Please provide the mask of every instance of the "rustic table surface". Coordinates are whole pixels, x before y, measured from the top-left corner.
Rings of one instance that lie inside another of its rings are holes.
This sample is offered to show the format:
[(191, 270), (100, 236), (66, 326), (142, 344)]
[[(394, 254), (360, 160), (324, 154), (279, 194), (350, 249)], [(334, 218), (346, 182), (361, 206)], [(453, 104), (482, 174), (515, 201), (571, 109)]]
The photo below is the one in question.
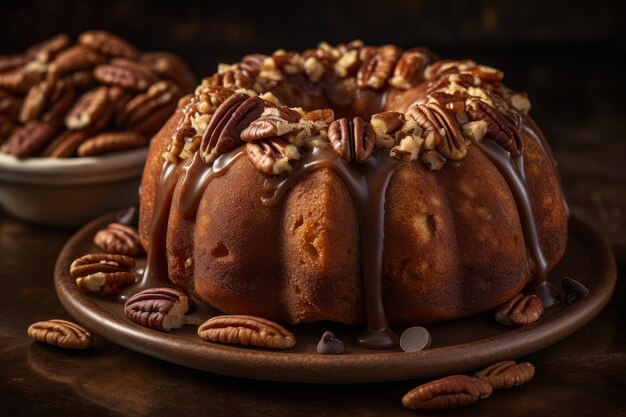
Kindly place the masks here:
[[(69, 352), (32, 342), (26, 335), (26, 328), (34, 321), (52, 318), (69, 318), (57, 299), (53, 287), (53, 266), (60, 249), (73, 232), (54, 230), (22, 224), (0, 211), (0, 294), (4, 295), (0, 308), (0, 415), (55, 416), (162, 416), (180, 415), (261, 416), (408, 415), (414, 414), (403, 408), (399, 401), (406, 392), (423, 381), (352, 385), (314, 385), (251, 381), (201, 372), (166, 363), (119, 347), (100, 337), (95, 338), (95, 349), (85, 352)], [(618, 284), (613, 298), (601, 314), (586, 327), (553, 346), (524, 358), (534, 364), (537, 370), (535, 378), (527, 385), (499, 392), (491, 398), (469, 407), (435, 415), (477, 415), (626, 416), (626, 282), (626, 163), (626, 127), (621, 119), (626, 112), (623, 97), (624, 81), (618, 66), (579, 67), (578, 53), (565, 60), (545, 54), (540, 64), (528, 73), (513, 74), (514, 85), (532, 85), (533, 114), (550, 139), (559, 162), (565, 191), (573, 212), (593, 226), (611, 245), (618, 261)], [(582, 83), (578, 81), (583, 73), (593, 81)]]

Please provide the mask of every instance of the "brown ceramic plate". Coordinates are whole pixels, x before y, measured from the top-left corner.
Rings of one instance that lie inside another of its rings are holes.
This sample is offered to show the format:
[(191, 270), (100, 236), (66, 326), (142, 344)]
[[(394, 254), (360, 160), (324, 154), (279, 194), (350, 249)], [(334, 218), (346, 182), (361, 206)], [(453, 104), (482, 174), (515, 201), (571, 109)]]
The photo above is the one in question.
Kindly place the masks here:
[[(570, 221), (570, 238), (565, 256), (550, 275), (550, 280), (558, 287), (562, 276), (568, 276), (585, 284), (591, 290), (587, 297), (571, 305), (560, 304), (547, 309), (543, 317), (532, 325), (516, 329), (505, 327), (494, 322), (491, 314), (426, 326), (432, 335), (432, 347), (428, 350), (413, 353), (365, 350), (355, 345), (353, 339), (356, 329), (332, 323), (319, 323), (308, 325), (288, 326), (297, 338), (297, 347), (286, 351), (276, 351), (210, 343), (196, 336), (196, 326), (217, 313), (206, 308), (199, 308), (188, 316), (188, 324), (181, 329), (165, 333), (143, 327), (125, 318), (122, 305), (114, 299), (87, 295), (79, 290), (69, 275), (69, 266), (73, 259), (96, 250), (92, 242), (95, 232), (113, 220), (112, 214), (97, 219), (78, 231), (66, 244), (57, 261), (55, 275), (55, 287), (61, 303), (76, 320), (103, 337), (128, 348), (147, 355), (184, 366), (227, 375), (268, 380), (325, 383), (345, 383), (385, 381), (422, 378), (474, 369), (497, 361), (516, 358), (537, 351), (566, 337), (582, 327), (596, 316), (607, 303), (616, 284), (616, 267), (612, 253), (603, 242), (586, 224), (575, 218)], [(346, 345), (346, 354), (335, 356), (316, 354), (316, 345), (324, 330), (332, 330)]]

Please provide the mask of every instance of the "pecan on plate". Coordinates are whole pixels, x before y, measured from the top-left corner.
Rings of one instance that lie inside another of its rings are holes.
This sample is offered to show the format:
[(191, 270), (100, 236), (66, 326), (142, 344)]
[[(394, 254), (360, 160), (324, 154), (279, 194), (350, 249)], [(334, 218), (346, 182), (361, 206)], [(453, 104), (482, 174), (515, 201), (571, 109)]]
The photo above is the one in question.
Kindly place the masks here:
[(467, 59), (465, 60), (440, 60), (426, 67), (424, 73), (424, 77), (428, 82), (448, 74), (456, 74), (469, 71), (478, 65), (472, 60)]
[(94, 244), (107, 253), (120, 254), (135, 257), (144, 253), (143, 248), (141, 245), (139, 235), (137, 229), (129, 226), (117, 223), (111, 223), (104, 229), (99, 230), (94, 237)]
[(129, 286), (135, 282), (135, 275), (129, 271), (136, 265), (134, 259), (125, 255), (98, 253), (85, 255), (73, 261), (70, 267), (70, 274), (76, 281), (79, 288), (85, 292), (91, 294), (110, 295), (115, 294), (125, 287)]
[(199, 150), (202, 159), (206, 164), (210, 163), (220, 155), (233, 149), (241, 143), (241, 132), (250, 125), (251, 122), (262, 115), (264, 108), (264, 103), (262, 99), (258, 97), (250, 97), (244, 94), (236, 93), (224, 101), (217, 109), (210, 121), (203, 135)]
[(50, 124), (39, 122), (28, 122), (27, 124), (14, 130), (13, 132), (2, 146), (1, 151), (15, 156), (18, 158), (23, 158), (31, 156), (38, 152), (50, 142), (55, 134), (55, 130)]
[(87, 46), (104, 54), (114, 57), (136, 58), (139, 56), (139, 52), (125, 40), (109, 32), (100, 30), (91, 30), (82, 33), (78, 38), (78, 43)]
[(493, 390), (490, 384), (480, 379), (463, 375), (452, 375), (419, 386), (408, 392), (402, 399), (402, 404), (407, 408), (414, 410), (427, 410), (450, 409), (475, 403), (480, 399), (486, 398), (490, 396)]
[(391, 45), (387, 45), (377, 48), (373, 54), (366, 54), (365, 59), (363, 59), (357, 74), (357, 85), (361, 88), (368, 88), (378, 89), (383, 88), (392, 74), (395, 66), (402, 52), (397, 46)]
[(4, 72), (0, 72), (0, 90), (4, 90), (21, 95), (27, 93), (29, 89), (40, 81), (42, 77), (42, 73), (37, 66), (33, 66), (29, 65)]
[(62, 123), (65, 115), (74, 101), (75, 95), (75, 91), (72, 85), (66, 80), (61, 79), (59, 80), (46, 80), (42, 81), (30, 89), (23, 102), (18, 119), (23, 123), (39, 120), (49, 123), (54, 126), (59, 127)]
[(55, 346), (72, 349), (85, 349), (90, 348), (93, 344), (93, 339), (91, 333), (83, 327), (75, 323), (60, 319), (53, 319), (34, 323), (29, 326), (27, 333), (33, 340)]
[(542, 316), (544, 309), (542, 301), (534, 295), (524, 295), (519, 293), (509, 301), (498, 308), (495, 314), (495, 319), (496, 321), (509, 326), (524, 326), (535, 322)]
[(82, 70), (90, 69), (107, 61), (107, 57), (106, 56), (90, 48), (83, 45), (75, 45), (59, 53), (50, 64), (48, 68), (48, 77), (57, 78)]
[(535, 373), (535, 368), (531, 363), (525, 362), (518, 364), (513, 361), (503, 361), (494, 364), (486, 368), (476, 372), (473, 376), (487, 382), (492, 386), (493, 390), (497, 390), (503, 388), (512, 388), (510, 387), (521, 385), (531, 380)]
[(335, 118), (333, 109), (328, 108), (323, 109), (318, 109), (307, 112), (301, 117), (302, 121), (318, 122), (322, 122), (329, 126), (333, 122)]
[(516, 125), (516, 120), (511, 112), (503, 113), (481, 100), (475, 97), (471, 97), (466, 102), (467, 113), (471, 120), (476, 121), (483, 121), (487, 123), (487, 131), (486, 136), (493, 140), (514, 156), (523, 154), (524, 150), (524, 142)]
[(79, 145), (87, 139), (87, 134), (83, 131), (68, 131), (66, 130), (53, 139), (44, 149), (41, 154), (42, 157), (60, 158), (69, 157), (74, 155)]
[(139, 292), (128, 299), (124, 307), (124, 314), (131, 320), (141, 325), (162, 331), (167, 331), (180, 328), (185, 324), (185, 315), (189, 308), (189, 301), (187, 295), (183, 292), (176, 289), (163, 287), (164, 288), (152, 288)]
[(284, 141), (279, 138), (273, 137), (249, 142), (246, 146), (246, 152), (248, 157), (252, 163), (259, 171), (269, 175), (278, 175), (291, 171), (290, 161), (296, 160), (300, 158), (300, 154), (295, 146)]
[(87, 139), (77, 148), (77, 156), (90, 156), (138, 148), (147, 145), (149, 141), (145, 136), (139, 133), (130, 131), (113, 131), (109, 132), (103, 132)]
[(111, 108), (109, 97), (109, 88), (101, 86), (87, 92), (80, 96), (68, 112), (65, 118), (65, 125), (69, 130), (92, 129), (94, 125), (99, 124), (104, 116), (109, 115), (106, 119), (110, 118)]
[(139, 92), (145, 90), (154, 83), (159, 80), (146, 65), (137, 61), (124, 58), (114, 58), (109, 63), (98, 65), (94, 70), (94, 77), (100, 82), (107, 85), (118, 86), (134, 92)]
[(351, 162), (364, 163), (371, 155), (374, 149), (376, 140), (376, 134), (371, 125), (360, 117), (356, 115), (351, 122), (344, 118), (338, 119), (332, 122), (328, 129), (328, 138), (336, 154), (346, 162)]
[(213, 317), (198, 327), (198, 335), (203, 339), (213, 342), (248, 345), (276, 349), (288, 349), (293, 347), (296, 343), (295, 337), (287, 330), (275, 322), (260, 317), (245, 315), (225, 315)]

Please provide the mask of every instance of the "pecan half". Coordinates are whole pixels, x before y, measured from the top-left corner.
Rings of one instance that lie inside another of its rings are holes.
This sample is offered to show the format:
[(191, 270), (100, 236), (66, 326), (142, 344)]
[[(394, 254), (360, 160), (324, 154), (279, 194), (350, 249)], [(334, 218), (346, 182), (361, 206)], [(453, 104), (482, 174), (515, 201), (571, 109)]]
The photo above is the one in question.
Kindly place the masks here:
[(489, 83), (497, 83), (501, 81), (504, 76), (503, 72), (497, 69), (483, 65), (479, 65), (475, 67), (470, 69), (469, 68), (469, 72), (479, 77), (483, 81)]
[(28, 66), (18, 68), (4, 72), (0, 72), (0, 90), (4, 89), (13, 93), (23, 94), (28, 92), (29, 89), (40, 81), (42, 77), (42, 73), (38, 67), (27, 65)]
[(97, 83), (93, 74), (93, 70), (81, 70), (70, 74), (63, 78), (67, 80), (77, 89), (84, 91), (95, 87)]
[(453, 375), (421, 385), (408, 392), (402, 399), (402, 404), (407, 408), (414, 410), (427, 410), (450, 409), (475, 403), (480, 399), (486, 398), (490, 396), (493, 390), (490, 384), (480, 379), (463, 375)]
[(285, 106), (277, 107), (267, 108), (264, 115), (253, 121), (248, 127), (242, 131), (240, 136), (242, 141), (250, 141), (279, 136), (289, 133), (297, 127), (294, 124), (298, 122), (301, 117), (299, 113)]
[(460, 159), (466, 155), (467, 147), (460, 126), (456, 118), (445, 108), (439, 104), (434, 102), (426, 104), (413, 105), (407, 110), (407, 115), (413, 118), (420, 127), (424, 130), (423, 137), (425, 141), (425, 145), (427, 149), (435, 149), (443, 156), (449, 159), (456, 160)]
[(404, 52), (396, 64), (393, 77), (389, 80), (389, 84), (393, 87), (406, 90), (418, 84), (422, 79), (423, 70), (429, 62), (430, 58), (430, 52), (424, 48), (415, 48)]
[(248, 157), (252, 163), (259, 171), (269, 175), (279, 175), (291, 171), (290, 161), (300, 159), (300, 154), (296, 147), (278, 138), (266, 138), (268, 139), (257, 140), (250, 142), (246, 145), (246, 152)]
[[(9, 137), (12, 133), (15, 126), (14, 125), (10, 118), (4, 115), (0, 114), (0, 146), (4, 141), (5, 139)], [(1, 152), (1, 147), (0, 150)]]
[(269, 320), (258, 317), (246, 315), (224, 315), (214, 317), (208, 320), (198, 328), (198, 335), (203, 339), (213, 342), (248, 345), (276, 349), (288, 349), (293, 347), (296, 343), (295, 337), (287, 330), (278, 324)]
[(218, 107), (209, 124), (203, 136), (199, 150), (202, 160), (206, 163), (210, 163), (220, 155), (237, 147), (241, 142), (241, 132), (249, 126), (251, 122), (259, 117), (263, 113), (264, 107), (264, 101), (258, 97), (250, 97), (244, 94), (237, 93), (231, 96)]
[(186, 323), (185, 315), (189, 308), (189, 301), (187, 295), (183, 292), (176, 289), (163, 287), (164, 288), (152, 288), (139, 292), (127, 300), (124, 307), (124, 314), (131, 320), (141, 325), (162, 331), (168, 331), (180, 328)]
[(42, 157), (62, 158), (74, 155), (79, 145), (87, 139), (87, 134), (83, 131), (64, 131), (49, 143), (44, 149), (41, 154)]
[(565, 293), (565, 300), (568, 305), (570, 305), (574, 302), (586, 297), (589, 293), (589, 290), (584, 285), (577, 281), (568, 277), (562, 277), (561, 285)]
[(68, 112), (65, 118), (65, 125), (70, 130), (79, 130), (93, 127), (93, 125), (100, 121), (103, 116), (110, 112), (109, 89), (106, 87), (98, 87), (80, 96), (76, 102)]
[(492, 386), (493, 390), (497, 390), (503, 388), (512, 388), (510, 387), (521, 385), (531, 380), (535, 373), (535, 368), (531, 363), (525, 362), (518, 364), (513, 361), (503, 361), (494, 364), (480, 371), (476, 372), (473, 376), (487, 382)]
[(401, 54), (401, 49), (394, 45), (386, 45), (376, 48), (375, 54), (366, 54), (360, 66), (357, 76), (357, 83), (360, 88), (365, 88), (369, 87), (375, 89), (379, 89), (384, 87), (390, 77)]
[(171, 81), (161, 81), (154, 84), (145, 92), (136, 96), (127, 102), (120, 111), (116, 120), (118, 124), (126, 129), (135, 131), (143, 134), (146, 136), (151, 136), (158, 131), (174, 112), (176, 108), (178, 100), (181, 97), (182, 93), (178, 85)]
[(0, 89), (0, 114), (5, 116), (9, 118), (12, 122), (18, 122), (18, 115), (20, 110), (22, 106), (23, 101), (21, 98)]
[(85, 292), (91, 294), (110, 295), (115, 294), (125, 287), (135, 282), (135, 275), (129, 271), (136, 265), (134, 259), (125, 255), (99, 253), (95, 254), (87, 254), (73, 261), (70, 267), (70, 276), (75, 279), (79, 288)]
[(14, 130), (11, 135), (2, 146), (1, 151), (13, 155), (18, 158), (24, 158), (34, 155), (47, 145), (50, 140), (55, 136), (55, 130), (50, 124), (39, 122), (28, 122), (27, 124)]
[(141, 55), (141, 61), (145, 63), (154, 73), (164, 78), (169, 79), (175, 82), (186, 92), (192, 91), (198, 82), (196, 80), (184, 61), (176, 55), (165, 52), (150, 52)]
[(103, 250), (108, 253), (119, 254), (135, 257), (143, 253), (143, 248), (141, 245), (139, 235), (137, 229), (117, 223), (111, 223), (104, 229), (99, 230), (94, 237), (94, 244)]
[(135, 48), (123, 39), (109, 32), (100, 30), (91, 30), (82, 33), (78, 38), (78, 43), (92, 48), (104, 54), (114, 57), (136, 58), (139, 54), (136, 48)]
[(520, 293), (497, 309), (495, 316), (496, 321), (509, 326), (522, 326), (530, 324), (538, 320), (543, 313), (544, 309), (542, 301), (537, 297), (533, 295), (524, 295)]
[(58, 319), (53, 319), (34, 323), (29, 326), (27, 333), (33, 340), (51, 345), (57, 346), (62, 348), (75, 349), (86, 349), (92, 347), (93, 343), (93, 339), (91, 333), (83, 327), (75, 323), (66, 320)]
[(75, 95), (75, 91), (68, 81), (62, 80), (46, 80), (42, 81), (30, 89), (23, 102), (18, 119), (23, 123), (31, 121), (40, 120), (49, 123), (54, 126), (58, 127), (62, 124), (64, 116), (74, 101)]
[(148, 145), (148, 139), (143, 135), (139, 133), (130, 131), (124, 131), (120, 132), (116, 131), (114, 132), (103, 132), (87, 139), (77, 148), (77, 156), (90, 156), (125, 150), (133, 149)]
[(24, 99), (18, 118), (20, 122), (25, 123), (39, 119), (42, 115), (52, 93), (54, 82), (44, 80), (32, 87)]
[(504, 114), (483, 101), (475, 97), (471, 97), (466, 102), (467, 113), (472, 121), (477, 121), (481, 120), (487, 123), (487, 131), (486, 136), (494, 141), (515, 156), (523, 154), (524, 150), (524, 142), (519, 132), (519, 123), (512, 113), (508, 112)]
[(48, 75), (53, 78), (57, 78), (82, 70), (90, 69), (107, 61), (107, 57), (106, 56), (90, 48), (83, 45), (76, 45), (60, 52), (50, 64), (48, 68)]
[(448, 74), (456, 74), (468, 71), (476, 67), (478, 65), (472, 60), (467, 59), (465, 60), (440, 60), (428, 66), (424, 72), (424, 77), (428, 82)]
[(323, 122), (328, 125), (329, 125), (333, 122), (335, 118), (333, 109), (327, 108), (325, 109), (318, 109), (310, 111), (304, 114), (301, 118), (304, 121), (318, 122), (319, 121)]
[(360, 163), (365, 162), (371, 155), (374, 149), (376, 138), (376, 134), (372, 126), (361, 118), (357, 116), (350, 122), (344, 118), (333, 121), (328, 128), (328, 137), (331, 144), (337, 155), (345, 161), (349, 163), (353, 161)]
[(26, 54), (16, 54), (12, 55), (0, 55), (0, 72), (12, 70), (23, 66), (31, 62), (34, 58)]
[(107, 85), (118, 86), (129, 90), (139, 92), (145, 90), (159, 79), (151, 72), (147, 66), (136, 61), (123, 58), (115, 58), (110, 61), (110, 63), (98, 65), (94, 70), (94, 77), (100, 82)]
[(44, 41), (29, 47), (25, 52), (26, 55), (36, 58), (39, 61), (45, 63), (49, 62), (62, 51), (68, 48), (71, 44), (71, 38), (66, 34), (58, 34)]

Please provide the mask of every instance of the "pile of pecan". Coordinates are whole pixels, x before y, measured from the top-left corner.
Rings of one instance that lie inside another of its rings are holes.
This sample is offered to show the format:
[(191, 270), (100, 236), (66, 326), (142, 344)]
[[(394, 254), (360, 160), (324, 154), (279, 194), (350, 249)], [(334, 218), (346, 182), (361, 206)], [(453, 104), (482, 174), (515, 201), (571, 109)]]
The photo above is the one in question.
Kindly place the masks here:
[[(523, 153), (523, 142), (519, 133), (522, 116), (531, 107), (525, 94), (513, 92), (501, 84), (503, 74), (499, 70), (480, 65), (471, 60), (452, 61), (435, 59), (435, 55), (425, 48), (415, 48), (404, 51), (392, 45), (377, 47), (365, 46), (359, 40), (333, 47), (325, 43), (302, 53), (279, 50), (268, 56), (250, 54), (234, 65), (220, 64), (217, 74), (203, 80), (193, 96), (183, 104), (183, 117), (164, 156), (173, 163), (199, 152), (204, 163), (210, 164), (221, 155), (243, 145), (250, 160), (260, 172), (270, 175), (278, 175), (290, 172), (293, 164), (304, 152), (321, 147), (331, 147), (346, 163), (363, 163), (378, 149), (385, 150), (393, 158), (403, 161), (420, 161), (430, 170), (441, 169), (447, 160), (458, 160), (464, 157), (470, 144), (488, 137), (514, 155)], [(360, 117), (335, 119), (333, 106), (350, 107), (357, 113), (364, 100), (375, 100), (385, 91), (404, 91), (417, 86), (423, 91), (418, 99), (405, 113), (386, 111), (374, 114), (367, 121)], [(314, 102), (323, 104), (322, 108), (311, 111), (303, 110)], [(342, 99), (335, 93), (340, 89), (345, 93)]]
[(53, 157), (88, 156), (145, 146), (151, 137), (173, 113), (182, 95), (193, 90), (196, 82), (184, 62), (177, 55), (161, 52), (143, 53), (116, 35), (103, 31), (88, 31), (81, 34), (74, 45), (68, 35), (61, 34), (31, 47), (21, 54), (0, 56), (0, 151), (21, 158), (34, 156)]

